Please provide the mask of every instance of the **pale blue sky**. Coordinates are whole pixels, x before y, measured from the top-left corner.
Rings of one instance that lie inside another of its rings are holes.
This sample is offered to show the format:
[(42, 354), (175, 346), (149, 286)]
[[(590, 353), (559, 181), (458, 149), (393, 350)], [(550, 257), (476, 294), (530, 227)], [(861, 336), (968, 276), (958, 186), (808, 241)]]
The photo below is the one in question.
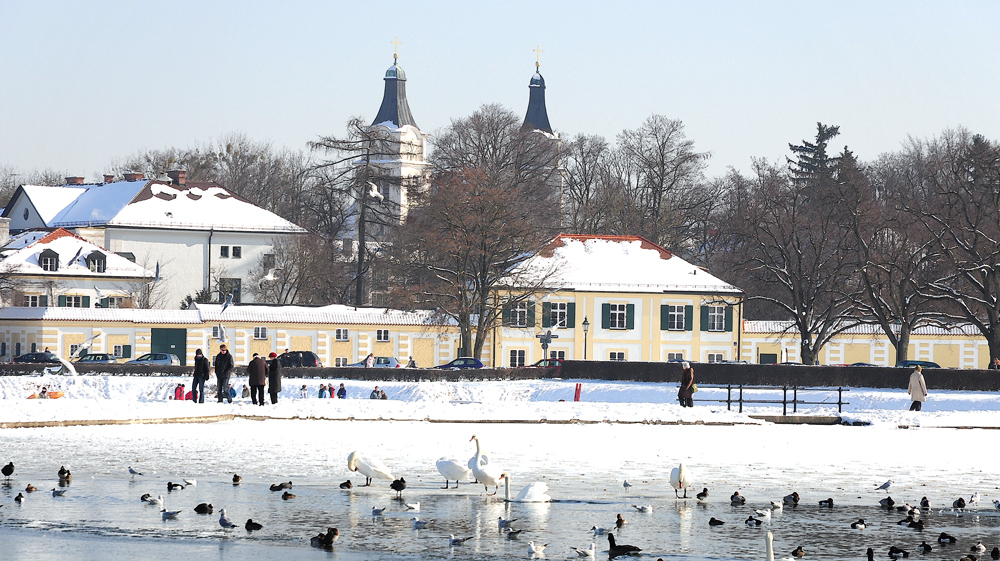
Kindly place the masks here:
[(411, 108), (418, 125), (432, 133), (484, 103), (498, 102), (524, 115), (536, 43), (541, 45), (550, 122), (565, 138), (584, 132), (610, 137), (655, 113), (682, 120), (697, 149), (712, 152), (710, 174), (722, 173), (729, 166), (747, 170), (751, 156), (784, 157), (789, 142), (812, 136), (817, 121), (842, 126), (837, 148), (847, 144), (864, 160), (898, 148), (908, 135), (927, 137), (958, 125), (1000, 140), (1000, 2), (535, 2), (245, 2), (36, 1), (0, 0), (0, 164), (25, 169), (50, 168), (92, 178), (113, 161), (142, 149), (194, 146), (233, 131), (297, 150), (319, 135), (342, 133), (350, 116), (373, 118), (381, 101), (384, 71), (392, 63), (392, 40), (398, 36)]

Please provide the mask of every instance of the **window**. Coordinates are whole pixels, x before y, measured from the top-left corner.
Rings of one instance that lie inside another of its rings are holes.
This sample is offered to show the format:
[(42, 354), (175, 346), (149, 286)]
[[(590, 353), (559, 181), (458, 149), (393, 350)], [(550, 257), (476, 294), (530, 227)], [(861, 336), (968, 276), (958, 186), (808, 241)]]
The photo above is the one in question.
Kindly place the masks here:
[(232, 258), (237, 259), (238, 259), (242, 257), (242, 250), (241, 246), (232, 246)]
[(268, 335), (267, 332), (267, 328), (263, 326), (254, 327), (254, 339), (261, 340), (267, 339)]
[(627, 311), (627, 304), (610, 304), (610, 320), (609, 329), (626, 329)]
[(667, 308), (668, 319), (667, 317), (667, 329), (670, 330), (683, 331), (685, 328), (685, 306), (681, 305), (669, 305)]
[(625, 352), (617, 352), (613, 351), (609, 353), (609, 361), (618, 361), (623, 362), (626, 360), (625, 356)]
[(708, 363), (720, 363), (725, 361), (723, 353), (708, 353), (707, 357)]
[(550, 350), (549, 354), (549, 358), (557, 359), (561, 359), (565, 360), (566, 354), (565, 350)]
[(554, 302), (550, 304), (550, 326), (554, 328), (567, 328), (567, 316), (568, 304), (565, 302)]
[(29, 218), (29, 209), (27, 208), (25, 208), (23, 212), (23, 219), (26, 220)]
[(521, 349), (512, 349), (510, 352), (510, 358), (509, 367), (521, 367), (525, 366), (526, 354), (525, 350)]
[(14, 344), (14, 356), (18, 356), (22, 354), (21, 351), (21, 344), (22, 343), (18, 342)]
[(80, 348), (80, 344), (71, 344), (69, 350), (70, 357), (75, 357)]
[(266, 274), (271, 269), (276, 267), (276, 258), (275, 254), (265, 254), (262, 259), (262, 267)]
[(336, 357), (334, 362), (334, 366), (337, 367), (344, 367), (348, 365), (348, 361), (347, 357)]
[(229, 256), (229, 246), (220, 246), (220, 257), (224, 258), (228, 258)]
[(233, 297), (232, 303), (237, 304), (241, 302), (241, 286), (242, 280), (239, 278), (220, 278), (218, 282), (219, 298), (219, 302), (225, 302), (227, 295), (231, 293)]
[(219, 337), (219, 326), (213, 326), (212, 329), (212, 338), (214, 339), (218, 339)]
[(376, 332), (376, 342), (387, 342), (390, 340), (389, 333), (389, 329), (377, 329)]
[(708, 313), (708, 331), (725, 331), (725, 314), (726, 306), (710, 306)]
[(40, 258), (40, 262), (41, 268), (45, 271), (58, 271), (58, 256), (44, 256)]
[(349, 329), (335, 329), (335, 341), (349, 341)]
[(684, 356), (682, 352), (676, 353), (669, 353), (668, 351), (667, 356), (667, 361), (676, 360), (680, 361), (684, 360)]
[(115, 358), (131, 358), (131, 345), (113, 345), (113, 354)]
[(23, 295), (23, 301), (22, 305), (25, 307), (40, 307), (39, 298), (41, 298), (37, 295)]
[(88, 267), (92, 272), (99, 273), (104, 273), (106, 269), (106, 258), (104, 254), (94, 250), (87, 258)]
[(116, 296), (118, 297), (107, 297), (107, 306), (105, 307), (112, 308), (124, 308), (124, 297)]
[(510, 325), (513, 327), (528, 327), (528, 302), (519, 302), (512, 307), (510, 314)]
[[(60, 304), (64, 307), (80, 308), (85, 307), (90, 307), (84, 305), (85, 299), (89, 305), (89, 297), (85, 297), (77, 295), (67, 295), (65, 296), (60, 296)], [(63, 301), (65, 302), (63, 305)]]

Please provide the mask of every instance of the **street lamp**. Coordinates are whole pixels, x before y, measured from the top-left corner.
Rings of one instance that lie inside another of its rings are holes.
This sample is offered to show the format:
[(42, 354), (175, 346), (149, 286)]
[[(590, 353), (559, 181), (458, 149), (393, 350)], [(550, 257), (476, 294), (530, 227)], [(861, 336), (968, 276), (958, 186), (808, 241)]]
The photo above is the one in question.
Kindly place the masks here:
[(587, 335), (589, 330), (590, 324), (586, 316), (582, 323), (583, 332), (584, 336), (584, 347), (583, 351), (584, 355), (584, 360), (588, 359), (587, 358)]

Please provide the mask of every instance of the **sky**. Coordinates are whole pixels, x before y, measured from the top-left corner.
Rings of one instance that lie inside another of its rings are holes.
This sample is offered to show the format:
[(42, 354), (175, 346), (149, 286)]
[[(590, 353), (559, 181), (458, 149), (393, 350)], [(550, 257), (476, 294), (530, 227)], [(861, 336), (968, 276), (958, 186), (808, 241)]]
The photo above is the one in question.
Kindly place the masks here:
[(322, 135), (342, 135), (350, 117), (375, 118), (397, 36), (411, 110), (419, 127), (432, 134), (485, 103), (499, 103), (523, 116), (538, 45), (551, 125), (564, 139), (588, 133), (612, 139), (623, 130), (636, 128), (653, 113), (682, 121), (697, 150), (710, 152), (708, 175), (749, 169), (752, 157), (779, 159), (788, 154), (788, 143), (814, 137), (817, 121), (840, 126), (841, 135), (831, 143), (838, 151), (846, 145), (865, 161), (899, 149), (910, 137), (927, 138), (958, 126), (1000, 140), (1000, 1), (941, 2), (737, 2), (484, 2), (188, 1), (156, 2), (112, 1), (75, 2), (0, 0), (0, 165), (23, 171), (49, 169), (95, 179), (117, 161), (143, 150), (201, 146), (233, 132), (297, 151)]

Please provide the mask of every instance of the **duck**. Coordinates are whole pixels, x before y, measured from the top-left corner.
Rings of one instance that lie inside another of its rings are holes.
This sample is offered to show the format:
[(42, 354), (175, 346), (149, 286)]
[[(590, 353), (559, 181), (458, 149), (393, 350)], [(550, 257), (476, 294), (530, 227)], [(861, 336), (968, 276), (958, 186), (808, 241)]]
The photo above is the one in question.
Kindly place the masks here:
[(712, 526), (720, 526), (725, 524), (725, 522), (717, 519), (713, 517), (711, 517), (709, 521), (709, 525)]
[(168, 493), (174, 490), (181, 490), (185, 488), (184, 484), (169, 482), (167, 484)]
[(458, 487), (458, 482), (463, 479), (468, 479), (471, 469), (454, 458), (450, 458), (442, 457), (436, 461), (436, 466), (440, 474), (446, 478), (446, 485), (444, 489), (450, 489), (450, 480), (456, 480), (456, 490)]
[(58, 471), (58, 475), (59, 479), (68, 479), (72, 477), (70, 470), (66, 469), (65, 466), (61, 466), (59, 470)]
[(785, 496), (783, 499), (784, 504), (794, 506), (799, 503), (799, 496), (797, 492), (794, 492)]
[(740, 494), (737, 490), (730, 498), (732, 506), (737, 506), (746, 504), (746, 498)]
[(270, 491), (274, 492), (281, 491), (283, 488), (278, 484), (271, 484), (269, 488)]
[(475, 461), (472, 466), (472, 472), (478, 482), (484, 485), (487, 495), (489, 495), (488, 490), (489, 485), (494, 485), (495, 489), (492, 495), (496, 495), (499, 488), (500, 480), (503, 476), (504, 472), (500, 466), (483, 461), (481, 449), (481, 444), (478, 436), (474, 434), (469, 440), (476, 442), (476, 452)]
[(954, 543), (957, 541), (955, 537), (948, 534), (942, 531), (939, 536), (937, 541), (940, 543)]
[(961, 557), (959, 561), (978, 561), (978, 560), (977, 556), (971, 554), (971, 553), (965, 555)]
[(805, 554), (804, 550), (802, 546), (798, 546), (798, 547), (790, 553), (794, 557), (803, 557)]
[(761, 520), (756, 519), (751, 516), (749, 516), (745, 523), (748, 526), (754, 527), (759, 526), (762, 524)]
[(401, 499), (401, 495), (402, 491), (406, 488), (407, 484), (404, 478), (400, 476), (400, 478), (394, 480), (390, 485), (391, 489), (397, 492), (397, 499)]
[(325, 534), (321, 532), (318, 534), (310, 538), (310, 545), (314, 547), (323, 547), (323, 542), (325, 538)]
[(1000, 547), (995, 546), (991, 552), (990, 557), (991, 555), (991, 559), (996, 560), (1000, 560)]
[(623, 516), (619, 513), (617, 516), (616, 523), (615, 523), (617, 528), (622, 528), (626, 523), (627, 525), (627, 520), (623, 518)]
[(639, 547), (632, 545), (626, 545), (624, 544), (620, 545), (616, 543), (613, 533), (608, 533), (609, 549), (609, 559), (624, 555), (628, 555), (642, 551)]
[(979, 541), (974, 545), (970, 548), (970, 552), (977, 553), (984, 553), (986, 550), (986, 546), (983, 545), (981, 541)]
[(363, 486), (370, 486), (373, 479), (382, 479), (392, 481), (394, 478), (387, 466), (377, 459), (367, 457), (357, 450), (348, 455), (348, 470), (355, 472), (359, 472), (366, 477), (366, 482)]
[(932, 549), (932, 547), (924, 541), (917, 547), (917, 548), (920, 553), (929, 553)]
[(296, 497), (296, 495), (286, 491), (282, 494), (281, 499), (286, 500), (292, 499)]
[(827, 498), (829, 499), (819, 501), (819, 506), (824, 507), (828, 507), (832, 508), (834, 505), (833, 499), (831, 498)]
[(201, 514), (212, 514), (214, 510), (213, 504), (207, 503), (199, 503), (194, 509), (195, 512)]
[(25, 489), (25, 492), (30, 493), (37, 491), (37, 487), (29, 483)]
[(964, 498), (960, 496), (957, 500), (953, 501), (953, 507), (957, 509), (962, 509), (967, 507), (966, 502)]
[(907, 516), (906, 518), (897, 522), (897, 525), (902, 525), (907, 524), (914, 521), (914, 520), (912, 516)]
[(347, 481), (340, 483), (339, 488), (342, 489), (350, 489), (354, 486), (350, 480), (347, 480)]
[(140, 496), (140, 501), (143, 502), (147, 502), (151, 497), (152, 496), (148, 493), (146, 493)]
[(864, 520), (864, 519), (859, 518), (858, 521), (851, 524), (851, 528), (856, 529), (864, 529), (866, 528), (866, 524)]
[(895, 502), (892, 498), (887, 496), (887, 497), (880, 500), (879, 502), (881, 506), (887, 508), (891, 508), (894, 506)]
[(165, 509), (161, 509), (161, 515), (163, 520), (174, 519), (182, 512), (180, 511), (168, 511)]
[(23, 503), (25, 499), (24, 495), (22, 493), (18, 493), (18, 494), (14, 499), (16, 503)]
[[(931, 505), (930, 504), (929, 499), (925, 496), (923, 497), (922, 497), (919, 504), (920, 504), (920, 508), (927, 509), (929, 509)], [(997, 509), (1000, 510), (1000, 508)]]
[(234, 474), (232, 478), (232, 483), (235, 487), (235, 485), (239, 485), (242, 483), (243, 479), (240, 475), (236, 474)]
[(264, 527), (260, 524), (255, 522), (251, 519), (248, 518), (245, 524), (245, 529), (248, 531), (255, 531), (260, 530)]
[(279, 485), (281, 489), (290, 489), (294, 486), (293, 485), (291, 481), (287, 481), (287, 482), (280, 483)]
[(708, 488), (706, 486), (701, 492), (697, 493), (696, 498), (696, 499), (700, 501), (704, 501), (708, 498), (709, 494)]
[(896, 559), (909, 557), (909, 552), (895, 546), (890, 546), (888, 553), (889, 557)]
[(924, 529), (924, 522), (921, 520), (916, 520), (909, 523), (908, 522), (908, 527), (916, 530), (921, 531)]
[(337, 528), (329, 527), (328, 528), (323, 541), (323, 545), (328, 547), (333, 545), (339, 538), (339, 531)]
[(867, 559), (869, 561), (874, 561), (874, 552), (873, 548), (869, 547), (866, 551)]

